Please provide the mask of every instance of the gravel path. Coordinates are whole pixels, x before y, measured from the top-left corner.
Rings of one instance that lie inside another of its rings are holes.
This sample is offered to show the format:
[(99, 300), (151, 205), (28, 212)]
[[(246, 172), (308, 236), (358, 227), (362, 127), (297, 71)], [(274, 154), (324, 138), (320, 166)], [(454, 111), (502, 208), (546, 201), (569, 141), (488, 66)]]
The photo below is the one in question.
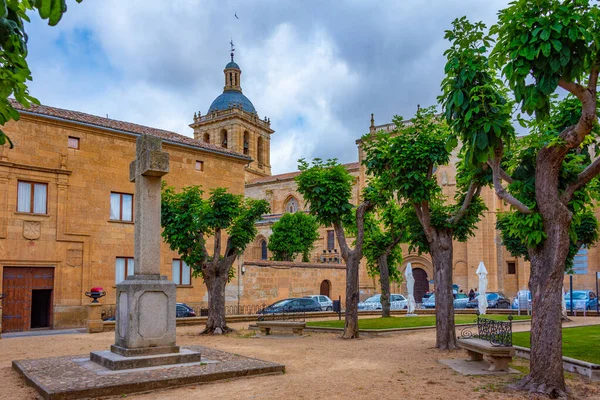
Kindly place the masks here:
[[(466, 358), (463, 351), (441, 352), (433, 348), (435, 332), (431, 330), (365, 338), (349, 341), (340, 340), (337, 334), (310, 333), (301, 338), (291, 337), (253, 338), (253, 333), (246, 330), (248, 323), (232, 324), (239, 331), (227, 336), (203, 337), (197, 335), (201, 328), (197, 326), (178, 328), (178, 345), (201, 345), (242, 355), (285, 364), (287, 374), (238, 380), (127, 396), (136, 400), (148, 399), (179, 400), (204, 398), (217, 399), (449, 399), (525, 399), (527, 395), (505, 389), (505, 385), (519, 377), (465, 377), (438, 363), (437, 359)], [(36, 399), (36, 392), (27, 386), (11, 368), (11, 360), (77, 354), (110, 347), (114, 340), (114, 332), (92, 335), (80, 334), (4, 339), (0, 340), (0, 399)], [(590, 382), (579, 376), (566, 374), (573, 399), (600, 399), (600, 384)], [(579, 317), (564, 326), (598, 323), (600, 319)], [(527, 369), (527, 361), (517, 358), (513, 366), (520, 370)], [(514, 330), (526, 330), (529, 324), (516, 324)]]

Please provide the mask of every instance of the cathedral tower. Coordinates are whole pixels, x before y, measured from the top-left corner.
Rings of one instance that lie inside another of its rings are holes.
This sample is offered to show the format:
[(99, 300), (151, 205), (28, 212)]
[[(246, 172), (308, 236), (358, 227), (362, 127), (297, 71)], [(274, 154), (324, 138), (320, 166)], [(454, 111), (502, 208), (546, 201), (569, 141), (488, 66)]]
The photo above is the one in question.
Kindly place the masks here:
[(260, 119), (251, 101), (242, 93), (241, 80), (241, 69), (234, 61), (234, 50), (232, 44), (231, 60), (225, 67), (224, 72), (225, 84), (223, 92), (212, 103), (206, 115), (194, 114), (194, 122), (190, 125), (194, 130), (194, 138), (200, 140), (250, 156), (253, 160), (246, 168), (245, 178), (247, 182), (259, 177), (271, 175), (270, 155), (270, 135), (275, 132), (270, 128), (270, 120), (266, 117)]

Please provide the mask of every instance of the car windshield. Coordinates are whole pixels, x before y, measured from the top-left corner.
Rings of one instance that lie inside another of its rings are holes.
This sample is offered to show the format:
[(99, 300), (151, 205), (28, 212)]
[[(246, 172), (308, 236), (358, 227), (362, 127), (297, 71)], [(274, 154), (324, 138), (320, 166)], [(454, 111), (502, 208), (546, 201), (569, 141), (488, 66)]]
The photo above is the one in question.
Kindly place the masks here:
[(488, 300), (495, 300), (499, 297), (498, 294), (493, 293), (490, 293), (486, 294), (487, 301)]
[(273, 308), (280, 308), (288, 304), (293, 300), (290, 299), (285, 299), (287, 300), (282, 300), (275, 303), (268, 307)]
[(365, 300), (366, 303), (380, 302), (380, 295), (375, 295)]
[(467, 295), (463, 293), (460, 293), (456, 295), (456, 299), (463, 299), (468, 297)]
[(435, 299), (435, 295), (431, 295), (430, 297), (425, 300), (429, 301), (434, 301)]
[[(586, 300), (587, 298), (586, 292), (580, 292), (574, 291), (573, 294), (573, 300)], [(566, 297), (567, 300), (570, 300), (571, 296), (570, 297), (570, 292), (567, 292)]]

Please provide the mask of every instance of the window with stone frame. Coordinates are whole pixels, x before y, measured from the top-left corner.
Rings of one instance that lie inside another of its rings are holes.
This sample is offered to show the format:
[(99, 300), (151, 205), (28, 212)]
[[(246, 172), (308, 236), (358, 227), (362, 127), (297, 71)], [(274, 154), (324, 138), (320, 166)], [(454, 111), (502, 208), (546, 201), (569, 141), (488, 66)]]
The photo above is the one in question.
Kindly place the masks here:
[(292, 197), (290, 197), (287, 201), (285, 207), (285, 212), (288, 213), (294, 213), (298, 211), (298, 202), (296, 198)]
[(189, 266), (182, 260), (178, 259), (172, 259), (172, 280), (175, 284), (180, 285), (191, 285), (191, 270)]
[(226, 148), (228, 148), (228, 143), (227, 130), (223, 129), (221, 132), (221, 147)]
[(516, 262), (512, 261), (511, 262), (507, 262), (507, 274), (511, 274), (512, 275), (516, 274)]
[(17, 212), (37, 214), (47, 214), (47, 191), (48, 187), (47, 183), (43, 183), (26, 181), (18, 181), (17, 202)]
[(69, 136), (68, 139), (68, 148), (77, 149), (77, 151), (80, 147), (80, 138)]
[(243, 137), (243, 154), (245, 155), (249, 155), (249, 133), (246, 131), (245, 130)]
[(115, 280), (116, 284), (117, 284), (125, 280), (126, 276), (130, 276), (134, 274), (134, 257), (116, 257), (115, 276)]
[(111, 192), (110, 199), (110, 220), (115, 221), (133, 222), (133, 195), (131, 194), (115, 192)]
[(333, 230), (328, 230), (327, 233), (327, 250), (333, 250), (335, 247), (335, 231)]
[(208, 133), (204, 133), (203, 137), (203, 141), (206, 143), (210, 143), (210, 134)]
[(268, 251), (267, 244), (266, 240), (262, 240), (261, 243), (261, 260), (267, 260), (268, 258)]
[(200, 160), (196, 160), (195, 166), (195, 170), (202, 172), (204, 171), (204, 162)]

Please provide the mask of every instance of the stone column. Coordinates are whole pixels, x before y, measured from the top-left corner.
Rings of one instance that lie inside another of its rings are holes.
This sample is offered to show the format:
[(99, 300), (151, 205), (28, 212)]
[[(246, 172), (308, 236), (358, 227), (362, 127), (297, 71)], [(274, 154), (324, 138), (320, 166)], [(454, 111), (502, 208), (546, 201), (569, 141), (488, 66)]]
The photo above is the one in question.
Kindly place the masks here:
[(98, 333), (103, 332), (103, 325), (104, 323), (101, 316), (102, 314), (102, 304), (98, 303), (91, 303), (86, 306), (87, 310), (87, 314), (86, 325), (88, 333)]
[(135, 220), (135, 257), (134, 274), (117, 285), (117, 308), (115, 338), (115, 345), (111, 346), (111, 352), (126, 356), (137, 356), (158, 354), (175, 353), (179, 351), (176, 341), (176, 285), (160, 274), (160, 264), (161, 230), (160, 219), (161, 177), (169, 172), (169, 154), (162, 151), (162, 142), (160, 138), (148, 135), (140, 135), (136, 143), (136, 160), (130, 164), (130, 180), (135, 182)]

